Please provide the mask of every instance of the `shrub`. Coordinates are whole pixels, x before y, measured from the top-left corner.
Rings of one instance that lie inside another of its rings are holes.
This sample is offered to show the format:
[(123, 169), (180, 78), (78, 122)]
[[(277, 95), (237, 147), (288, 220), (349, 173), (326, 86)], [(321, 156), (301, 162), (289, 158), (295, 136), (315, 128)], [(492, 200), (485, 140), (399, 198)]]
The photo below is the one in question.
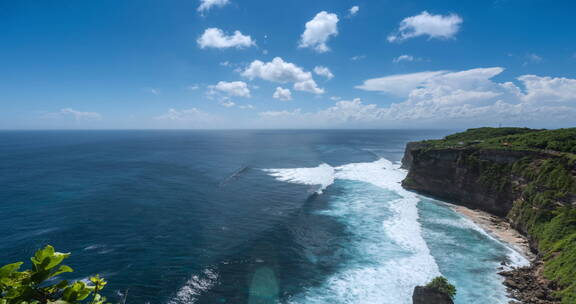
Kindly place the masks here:
[(456, 294), (456, 287), (448, 282), (447, 279), (441, 276), (437, 276), (439, 277), (434, 278), (431, 282), (426, 285), (426, 287), (435, 289), (447, 295), (452, 299), (453, 299)]
[(32, 265), (32, 269), (21, 271), (19, 270), (24, 262), (17, 262), (0, 267), (0, 304), (104, 304), (107, 299), (99, 294), (107, 282), (97, 275), (89, 278), (90, 284), (82, 281), (70, 282), (64, 280), (60, 281), (56, 279), (58, 275), (74, 271), (69, 266), (61, 265), (64, 259), (69, 258), (70, 253), (64, 253), (56, 252), (52, 246), (49, 245), (44, 248), (37, 251), (31, 259)]

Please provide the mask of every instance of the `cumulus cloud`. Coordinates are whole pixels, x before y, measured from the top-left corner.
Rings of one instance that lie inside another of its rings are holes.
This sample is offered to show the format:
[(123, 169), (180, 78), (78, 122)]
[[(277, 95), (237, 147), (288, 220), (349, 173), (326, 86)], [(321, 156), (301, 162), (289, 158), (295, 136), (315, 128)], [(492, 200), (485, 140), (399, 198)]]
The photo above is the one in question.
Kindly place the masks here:
[(359, 6), (352, 6), (349, 10), (349, 16), (354, 16), (359, 12), (360, 8)]
[(576, 85), (576, 79), (563, 78), (541, 77), (534, 75), (524, 75), (518, 78), (522, 83), (526, 89), (526, 94), (522, 97), (525, 101), (533, 103), (538, 102), (563, 103), (571, 103), (576, 106)]
[(242, 76), (252, 80), (258, 78), (268, 81), (279, 83), (293, 83), (293, 88), (298, 91), (303, 91), (318, 94), (324, 93), (323, 89), (319, 88), (317, 84), (314, 80), (311, 72), (304, 71), (302, 68), (292, 63), (286, 62), (281, 57), (277, 57), (269, 62), (263, 62), (259, 60), (253, 61), (245, 70), (241, 72)]
[(425, 11), (418, 15), (409, 17), (402, 20), (397, 31), (388, 36), (388, 42), (397, 42), (416, 37), (423, 36), (428, 36), (431, 40), (432, 38), (441, 39), (449, 39), (454, 37), (458, 32), (463, 21), (461, 17), (455, 14), (445, 15), (434, 15)]
[(291, 91), (289, 89), (285, 89), (281, 87), (277, 87), (273, 95), (273, 98), (283, 101), (288, 101), (292, 99)]
[(200, 0), (200, 7), (199, 5), (198, 10), (200, 13), (204, 13), (204, 12), (209, 10), (214, 7), (222, 7), (230, 3), (229, 0)]
[[(445, 126), (465, 126), (504, 123), (510, 125), (547, 124), (552, 121), (556, 124), (571, 125), (576, 123), (576, 79), (530, 75), (524, 75), (517, 78), (517, 82), (497, 82), (492, 79), (502, 73), (503, 69), (499, 67), (481, 68), (460, 71), (441, 71), (416, 73), (383, 77), (370, 88), (389, 93), (393, 92), (402, 97), (403, 101), (384, 106), (362, 103), (360, 99), (337, 102), (334, 106), (317, 111), (307, 112), (298, 109), (291, 111), (271, 111), (259, 113), (262, 119), (276, 122), (285, 126), (296, 125), (304, 127), (363, 126), (370, 127), (401, 126), (436, 125), (440, 123)], [(397, 90), (393, 88), (402, 79), (412, 84)]]
[(221, 29), (215, 28), (208, 28), (197, 40), (199, 47), (203, 49), (206, 48), (217, 48), (221, 49), (230, 48), (238, 48), (238, 49), (250, 47), (255, 45), (255, 43), (249, 35), (244, 35), (239, 31), (235, 31), (233, 35), (226, 35)]
[(76, 110), (69, 108), (64, 108), (56, 112), (51, 113), (47, 113), (44, 117), (49, 118), (61, 118), (72, 117), (76, 121), (91, 121), (98, 120), (102, 119), (102, 114), (95, 112), (84, 112)]
[(217, 85), (212, 85), (208, 86), (209, 94), (222, 93), (229, 95), (227, 96), (243, 97), (247, 98), (251, 97), (250, 90), (246, 82), (240, 81), (235, 81), (231, 82), (221, 81), (216, 84)]
[(330, 70), (329, 68), (322, 66), (316, 66), (314, 69), (314, 73), (317, 75), (322, 76), (328, 79), (332, 79), (334, 76)]
[(323, 11), (316, 15), (313, 19), (307, 22), (305, 26), (305, 30), (301, 36), (299, 47), (304, 48), (311, 48), (320, 54), (330, 50), (326, 43), (330, 37), (338, 35), (337, 24), (339, 20), (337, 15)]

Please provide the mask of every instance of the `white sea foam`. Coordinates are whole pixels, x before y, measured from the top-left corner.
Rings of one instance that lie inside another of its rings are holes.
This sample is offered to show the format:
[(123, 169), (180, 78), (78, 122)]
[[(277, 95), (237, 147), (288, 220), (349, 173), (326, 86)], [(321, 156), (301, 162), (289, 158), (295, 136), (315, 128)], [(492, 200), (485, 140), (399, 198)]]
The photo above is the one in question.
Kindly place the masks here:
[(311, 168), (276, 169), (264, 169), (269, 175), (274, 176), (277, 180), (281, 181), (307, 185), (320, 185), (321, 187), (318, 193), (320, 193), (334, 182), (334, 168), (327, 164), (322, 164), (318, 166)]
[(201, 274), (197, 275), (193, 275), (180, 289), (172, 299), (171, 299), (166, 303), (171, 304), (191, 304), (196, 302), (198, 297), (204, 292), (210, 289), (217, 283), (218, 279), (218, 274), (214, 270), (207, 268)]
[[(422, 236), (417, 207), (419, 200), (416, 195), (403, 189), (400, 184), (407, 173), (398, 166), (383, 158), (374, 162), (349, 164), (333, 168), (325, 164), (315, 168), (287, 169), (266, 170), (279, 180), (304, 184), (320, 184), (324, 189), (337, 179), (364, 182), (396, 193), (400, 198), (387, 202), (386, 210), (391, 216), (385, 218), (381, 215), (384, 204), (378, 194), (345, 198), (351, 203), (333, 211), (333, 216), (340, 216), (359, 236), (355, 248), (361, 256), (358, 263), (353, 262), (342, 270), (330, 277), (322, 287), (315, 288), (293, 298), (291, 303), (385, 303), (396, 304), (411, 303), (412, 290), (417, 285), (424, 284), (441, 273)], [(393, 259), (387, 259), (382, 255), (392, 246), (391, 240), (403, 253)], [(366, 221), (379, 221), (371, 224)]]
[(483, 229), (471, 220), (464, 217), (460, 214), (460, 221), (465, 223), (465, 225), (483, 234), (495, 242), (499, 243), (506, 248), (508, 252), (507, 256), (509, 261), (507, 269), (510, 269), (510, 267), (522, 267), (530, 265), (530, 261), (520, 253), (514, 248), (495, 237)]
[[(278, 169), (264, 170), (279, 180), (289, 182), (312, 185), (321, 185), (323, 190), (338, 180), (358, 181), (368, 183), (397, 194), (397, 198), (391, 199), (384, 193), (371, 193), (356, 192), (352, 195), (337, 198), (334, 207), (322, 213), (338, 217), (358, 236), (354, 244), (357, 256), (338, 272), (332, 275), (322, 286), (310, 288), (290, 299), (290, 303), (381, 303), (410, 304), (413, 287), (424, 284), (436, 276), (440, 275), (440, 270), (422, 235), (417, 206), (420, 201), (420, 196), (403, 188), (400, 183), (406, 176), (407, 172), (400, 168), (400, 163), (393, 163), (385, 159), (367, 163), (355, 163), (334, 167), (324, 164), (314, 168)], [(461, 216), (458, 220), (446, 221), (439, 224), (478, 231), (494, 241), (499, 242), (480, 227)], [(515, 250), (503, 244), (509, 252), (508, 256), (512, 266), (521, 266), (530, 263)], [(402, 252), (392, 258), (384, 253), (390, 250), (391, 241), (401, 248)], [(381, 208), (385, 208), (389, 216), (383, 217)]]

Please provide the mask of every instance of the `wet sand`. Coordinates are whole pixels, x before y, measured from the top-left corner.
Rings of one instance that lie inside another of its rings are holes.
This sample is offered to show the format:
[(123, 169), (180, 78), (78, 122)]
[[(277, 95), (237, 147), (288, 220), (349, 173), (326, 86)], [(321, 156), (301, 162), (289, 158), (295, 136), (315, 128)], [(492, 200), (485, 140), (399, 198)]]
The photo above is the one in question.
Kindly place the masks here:
[(531, 262), (535, 260), (535, 256), (531, 251), (529, 247), (528, 240), (517, 231), (510, 226), (510, 224), (501, 218), (480, 210), (450, 204), (451, 207), (457, 212), (463, 215), (478, 225), (491, 235), (499, 240), (508, 244)]

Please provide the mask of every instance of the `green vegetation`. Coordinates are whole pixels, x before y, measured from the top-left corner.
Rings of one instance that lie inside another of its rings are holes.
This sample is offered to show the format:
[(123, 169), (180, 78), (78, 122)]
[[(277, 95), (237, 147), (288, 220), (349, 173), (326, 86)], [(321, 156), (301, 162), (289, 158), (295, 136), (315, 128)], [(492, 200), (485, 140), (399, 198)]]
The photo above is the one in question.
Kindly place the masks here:
[(61, 274), (74, 271), (68, 266), (60, 264), (71, 255), (68, 253), (55, 252), (54, 248), (48, 245), (44, 248), (37, 251), (31, 259), (32, 265), (32, 269), (21, 271), (19, 270), (24, 262), (19, 262), (6, 265), (0, 268), (0, 304), (104, 304), (107, 299), (99, 294), (107, 282), (97, 275), (89, 278), (90, 284), (80, 281), (70, 283), (66, 280), (58, 281), (57, 276)]
[(576, 251), (576, 209), (570, 200), (576, 192), (576, 182), (572, 173), (575, 167), (576, 163), (572, 158), (554, 157), (546, 159), (531, 159), (527, 158), (515, 163), (512, 169), (514, 174), (526, 180), (527, 185), (522, 192), (522, 200), (516, 202), (509, 215), (512, 220), (520, 224), (522, 229), (534, 238), (537, 242), (539, 251), (542, 255), (545, 262), (544, 274), (547, 278), (556, 282), (562, 289), (558, 294), (562, 299), (562, 303), (576, 303)]
[(486, 160), (481, 160), (476, 153), (478, 151), (469, 151), (471, 153), (461, 154), (458, 160), (458, 165), (468, 168), (477, 175), (479, 176), (478, 182), (487, 188), (492, 192), (501, 192), (510, 188), (510, 170), (511, 166), (508, 164), (501, 164)]
[(471, 146), (480, 148), (491, 149), (522, 150), (539, 150), (570, 153), (576, 153), (576, 128), (561, 129), (555, 130), (540, 130), (524, 128), (477, 128), (475, 129), (468, 129), (467, 131), (447, 136), (441, 140), (430, 140), (425, 142), (433, 148), (466, 148)]
[[(456, 149), (462, 151), (458, 160), (459, 166), (467, 168), (473, 174), (479, 177), (477, 181), (491, 192), (513, 194), (516, 199), (507, 217), (533, 240), (544, 260), (544, 276), (556, 283), (560, 290), (558, 294), (564, 304), (576, 304), (576, 128), (552, 130), (538, 130), (523, 128), (478, 128), (447, 136), (443, 140), (426, 140), (424, 150), (441, 149)], [(479, 156), (493, 150), (529, 151), (525, 157), (512, 163), (491, 161)]]
[(456, 294), (456, 287), (448, 282), (446, 278), (440, 276), (435, 278), (432, 281), (426, 285), (426, 287), (435, 289), (447, 295), (453, 300)]

